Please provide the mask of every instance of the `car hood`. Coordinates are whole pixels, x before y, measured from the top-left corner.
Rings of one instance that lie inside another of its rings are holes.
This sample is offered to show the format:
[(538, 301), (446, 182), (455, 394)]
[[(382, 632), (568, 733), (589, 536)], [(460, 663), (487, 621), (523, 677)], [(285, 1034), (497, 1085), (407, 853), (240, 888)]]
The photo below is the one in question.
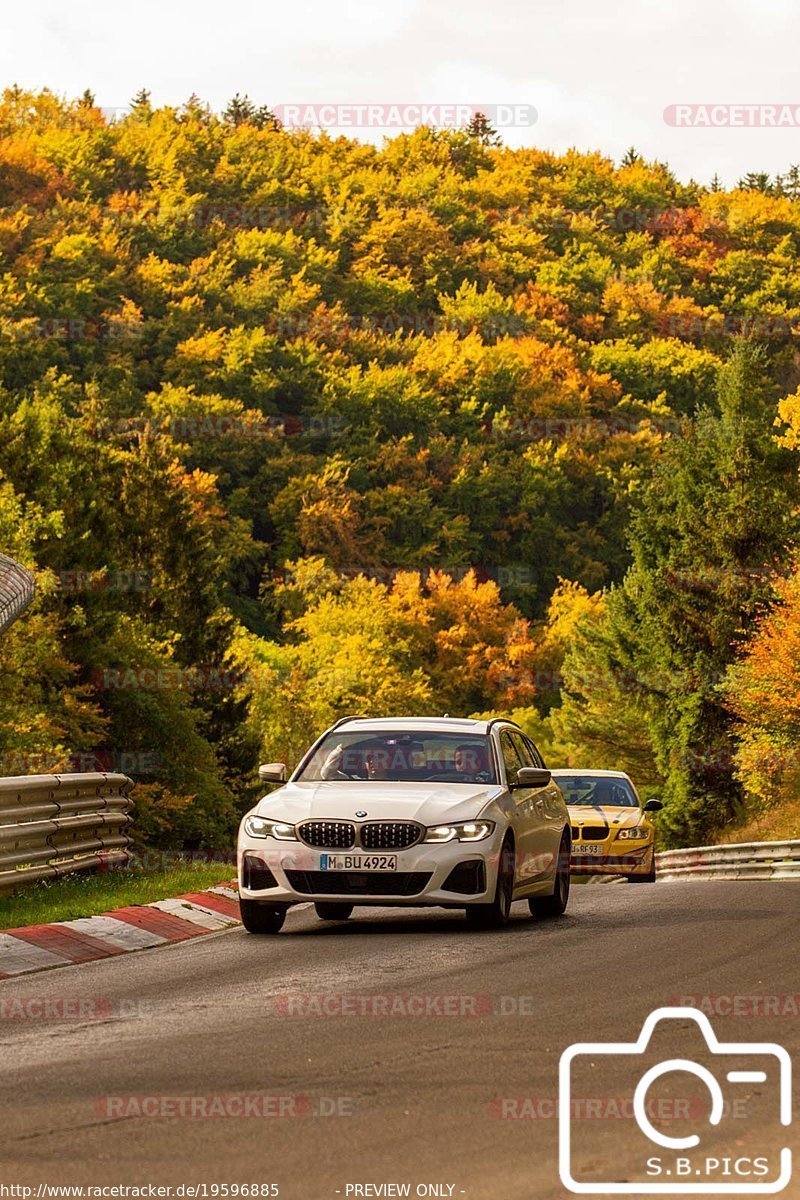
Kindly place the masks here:
[(620, 828), (640, 825), (642, 821), (642, 812), (639, 808), (605, 806), (601, 808), (590, 806), (568, 806), (571, 823), (576, 826), (605, 824), (613, 828)]
[[(480, 815), (491, 801), (502, 794), (503, 789), (495, 784), (400, 783), (371, 781), (322, 781), (289, 783), (261, 799), (255, 810), (260, 815), (295, 823), (308, 818), (358, 820), (414, 820), (426, 825), (432, 825), (472, 819)], [(357, 812), (367, 816), (356, 817)]]

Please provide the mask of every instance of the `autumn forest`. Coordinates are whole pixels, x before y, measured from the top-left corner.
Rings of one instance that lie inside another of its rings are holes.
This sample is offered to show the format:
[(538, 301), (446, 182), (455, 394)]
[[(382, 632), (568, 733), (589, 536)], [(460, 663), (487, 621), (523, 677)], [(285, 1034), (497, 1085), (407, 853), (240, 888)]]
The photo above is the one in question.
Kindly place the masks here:
[(509, 713), (535, 737), (548, 764), (628, 769), (644, 794), (662, 798), (661, 845), (699, 844), (752, 819), (800, 805), (800, 351), (800, 171), (746, 177), (734, 188), (677, 179), (666, 165), (629, 152), (619, 165), (597, 153), (506, 149), (485, 121), (457, 131), (422, 128), (375, 145), (282, 127), (269, 110), (239, 96), (218, 116), (194, 96), (182, 108), (154, 108), (143, 91), (125, 116), (107, 117), (88, 93), (76, 101), (7, 88), (0, 104), (0, 548), (36, 572), (37, 601), (0, 643), (0, 775), (83, 769), (122, 770), (136, 778), (136, 837), (155, 847), (228, 847), (239, 814), (252, 802), (259, 760), (295, 761), (313, 735), (344, 714)]

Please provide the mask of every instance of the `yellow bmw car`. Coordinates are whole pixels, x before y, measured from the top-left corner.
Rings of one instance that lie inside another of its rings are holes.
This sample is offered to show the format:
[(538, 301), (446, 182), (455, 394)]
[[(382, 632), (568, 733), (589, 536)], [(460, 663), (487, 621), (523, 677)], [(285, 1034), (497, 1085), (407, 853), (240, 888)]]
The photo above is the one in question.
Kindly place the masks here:
[(656, 867), (654, 846), (655, 830), (650, 815), (663, 807), (658, 799), (650, 799), (643, 805), (629, 776), (622, 772), (603, 770), (556, 769), (551, 774), (559, 786), (569, 809), (572, 837), (571, 875), (624, 875), (630, 882), (656, 882)]

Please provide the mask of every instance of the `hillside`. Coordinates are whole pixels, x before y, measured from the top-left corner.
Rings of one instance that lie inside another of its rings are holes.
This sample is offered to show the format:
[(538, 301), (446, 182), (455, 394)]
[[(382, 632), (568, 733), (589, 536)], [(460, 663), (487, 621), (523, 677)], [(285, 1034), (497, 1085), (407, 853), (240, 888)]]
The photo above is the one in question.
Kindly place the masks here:
[(0, 111), (0, 547), (38, 572), (39, 600), (2, 643), (0, 758), (4, 775), (65, 767), (125, 769), (137, 779), (139, 836), (160, 846), (226, 845), (260, 755), (291, 758), (326, 721), (349, 711), (516, 712), (552, 760), (628, 768), (666, 800), (665, 842), (709, 836), (748, 811), (745, 792), (769, 807), (796, 796), (793, 755), (800, 691), (789, 654), (759, 695), (760, 663), (800, 603), (792, 583), (797, 534), (800, 185), (797, 172), (727, 192), (678, 182), (667, 167), (631, 156), (619, 167), (598, 154), (503, 149), (489, 133), (419, 131), (373, 146), (281, 129), (266, 110), (240, 104), (220, 119), (194, 99), (180, 110), (152, 108), (144, 95), (125, 118), (111, 123), (94, 104), (6, 90)]

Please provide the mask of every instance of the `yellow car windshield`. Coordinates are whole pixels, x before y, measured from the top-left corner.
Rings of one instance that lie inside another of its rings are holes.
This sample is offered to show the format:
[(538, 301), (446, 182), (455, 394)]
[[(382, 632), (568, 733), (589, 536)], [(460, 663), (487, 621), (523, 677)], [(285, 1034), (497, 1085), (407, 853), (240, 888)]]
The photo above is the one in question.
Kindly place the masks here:
[(639, 808), (638, 800), (627, 779), (586, 775), (584, 776), (558, 776), (557, 780), (567, 804), (572, 806), (609, 807), (624, 807)]

